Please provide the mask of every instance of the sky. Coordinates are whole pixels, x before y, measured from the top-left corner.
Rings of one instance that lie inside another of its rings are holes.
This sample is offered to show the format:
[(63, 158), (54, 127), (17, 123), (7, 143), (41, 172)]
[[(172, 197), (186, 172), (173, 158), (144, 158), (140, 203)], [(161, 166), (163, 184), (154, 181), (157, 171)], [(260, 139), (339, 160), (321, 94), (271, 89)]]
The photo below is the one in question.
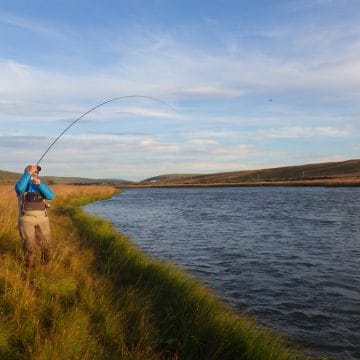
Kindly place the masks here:
[(75, 176), (137, 180), (168, 173), (207, 173), (253, 169), (360, 158), (360, 2), (356, 0), (133, 0), (50, 0), (0, 0), (0, 169), (21, 172), (27, 164), (36, 162), (54, 139), (74, 120), (94, 106), (112, 98), (131, 95), (142, 95), (157, 98), (166, 104), (143, 98), (127, 98), (107, 104), (80, 120), (52, 148), (41, 162), (43, 175)]

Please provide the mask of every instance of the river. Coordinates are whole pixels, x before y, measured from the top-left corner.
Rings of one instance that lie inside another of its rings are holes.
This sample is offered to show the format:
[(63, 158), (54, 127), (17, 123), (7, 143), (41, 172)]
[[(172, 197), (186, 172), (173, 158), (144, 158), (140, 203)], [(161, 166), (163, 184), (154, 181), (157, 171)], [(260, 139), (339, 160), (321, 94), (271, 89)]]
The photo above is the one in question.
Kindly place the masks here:
[(159, 188), (127, 190), (109, 200), (89, 204), (85, 208), (87, 212), (101, 216), (112, 221), (118, 230), (130, 236), (139, 247), (155, 257), (169, 260), (182, 266), (203, 281), (236, 310), (256, 316), (259, 322), (279, 332), (314, 355), (328, 355), (343, 359), (360, 359), (360, 188), (282, 187), (230, 187), (226, 188)]

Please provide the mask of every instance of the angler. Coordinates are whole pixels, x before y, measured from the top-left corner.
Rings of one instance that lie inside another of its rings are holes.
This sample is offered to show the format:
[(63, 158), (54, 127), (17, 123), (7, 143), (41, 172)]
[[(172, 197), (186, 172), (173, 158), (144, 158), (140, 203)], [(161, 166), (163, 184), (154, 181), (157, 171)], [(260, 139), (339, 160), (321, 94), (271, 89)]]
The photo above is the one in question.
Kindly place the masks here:
[(49, 206), (46, 201), (54, 199), (54, 192), (43, 182), (39, 179), (40, 166), (32, 165), (28, 165), (25, 169), (24, 173), (15, 185), (15, 190), (18, 196), (19, 208), (19, 220), (18, 225), (20, 234), (22, 239), (26, 265), (27, 270), (33, 267), (37, 246), (40, 246), (42, 262), (47, 263), (50, 258), (50, 249), (51, 237), (49, 221), (47, 209)]

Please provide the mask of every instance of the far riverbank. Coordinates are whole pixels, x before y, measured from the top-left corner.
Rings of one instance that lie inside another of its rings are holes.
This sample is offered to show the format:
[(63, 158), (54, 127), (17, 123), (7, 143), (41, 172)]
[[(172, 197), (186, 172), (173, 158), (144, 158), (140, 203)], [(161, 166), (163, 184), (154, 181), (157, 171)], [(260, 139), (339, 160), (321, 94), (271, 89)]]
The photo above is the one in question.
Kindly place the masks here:
[(169, 187), (167, 188), (176, 187), (257, 187), (276, 186), (299, 187), (307, 186), (308, 187), (360, 187), (360, 177), (341, 177), (337, 178), (325, 178), (305, 179), (301, 180), (297, 179), (277, 180), (272, 180), (244, 182), (196, 182), (168, 182), (156, 181), (147, 183), (143, 182), (135, 183), (130, 183), (118, 186), (120, 188), (154, 188)]

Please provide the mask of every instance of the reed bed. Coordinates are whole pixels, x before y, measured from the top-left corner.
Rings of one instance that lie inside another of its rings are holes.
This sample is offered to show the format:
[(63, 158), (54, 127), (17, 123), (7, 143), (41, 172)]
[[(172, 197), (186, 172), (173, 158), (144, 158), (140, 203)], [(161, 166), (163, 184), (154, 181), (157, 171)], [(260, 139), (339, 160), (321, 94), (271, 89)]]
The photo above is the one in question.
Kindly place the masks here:
[(253, 319), (234, 313), (218, 300), (214, 294), (182, 270), (170, 264), (152, 259), (135, 247), (128, 238), (116, 232), (110, 223), (99, 218), (87, 215), (78, 207), (88, 202), (111, 197), (117, 190), (110, 187), (92, 186), (54, 186), (57, 197), (50, 212), (53, 242), (52, 247), (52, 259), (46, 266), (38, 264), (29, 274), (25, 273), (21, 241), (17, 232), (17, 201), (12, 186), (0, 186), (0, 211), (0, 359), (226, 359), (300, 359), (305, 358), (298, 352), (288, 347), (282, 339), (257, 324)]

